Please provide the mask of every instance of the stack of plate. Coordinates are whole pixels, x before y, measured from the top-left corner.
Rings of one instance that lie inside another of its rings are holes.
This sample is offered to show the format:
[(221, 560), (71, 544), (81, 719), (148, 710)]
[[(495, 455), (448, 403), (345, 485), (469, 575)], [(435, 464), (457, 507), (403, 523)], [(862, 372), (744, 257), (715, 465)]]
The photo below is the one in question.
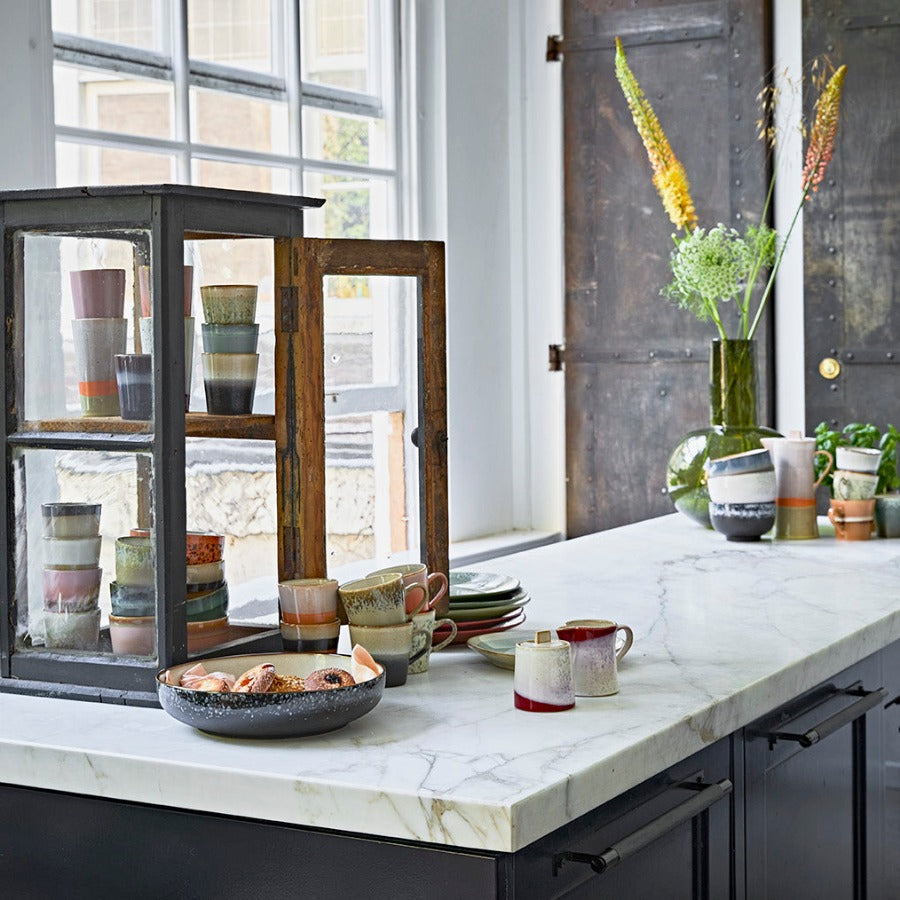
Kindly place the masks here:
[[(511, 576), (469, 571), (451, 571), (449, 577), (449, 611), (447, 616), (457, 624), (458, 632), (453, 644), (463, 644), (472, 636), (512, 629), (525, 621), (524, 605), (531, 599), (517, 579)], [(439, 628), (434, 630), (434, 644), (446, 639), (450, 627)]]

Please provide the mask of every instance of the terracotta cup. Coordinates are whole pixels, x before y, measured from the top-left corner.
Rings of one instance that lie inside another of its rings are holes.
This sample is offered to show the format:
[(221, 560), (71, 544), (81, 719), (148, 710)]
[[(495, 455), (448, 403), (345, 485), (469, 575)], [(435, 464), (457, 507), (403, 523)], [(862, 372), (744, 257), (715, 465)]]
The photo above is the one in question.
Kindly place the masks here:
[(99, 268), (70, 271), (70, 278), (75, 316), (77, 319), (88, 318), (122, 318), (124, 314), (124, 299), (126, 276), (124, 269)]
[(828, 517), (835, 529), (836, 539), (853, 541), (868, 540), (875, 529), (874, 515), (875, 509), (875, 500), (842, 500), (838, 498), (832, 498), (828, 512)]
[[(608, 696), (618, 692), (617, 665), (633, 645), (633, 632), (631, 628), (608, 620), (587, 619), (583, 620), (571, 620), (556, 628), (557, 636), (571, 644), (573, 656), (573, 673), (576, 696)], [(624, 632), (624, 643), (616, 650), (616, 639), (619, 632)]]

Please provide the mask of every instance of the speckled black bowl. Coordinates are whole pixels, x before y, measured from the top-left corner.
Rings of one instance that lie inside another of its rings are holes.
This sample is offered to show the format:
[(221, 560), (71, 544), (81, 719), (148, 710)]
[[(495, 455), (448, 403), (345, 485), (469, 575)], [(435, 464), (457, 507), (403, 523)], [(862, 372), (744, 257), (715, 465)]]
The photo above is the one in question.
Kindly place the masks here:
[(716, 531), (725, 535), (727, 540), (739, 542), (757, 541), (775, 525), (776, 509), (774, 502), (749, 503), (716, 503), (710, 502), (709, 509), (711, 524)]
[[(178, 721), (212, 734), (245, 738), (275, 738), (314, 735), (336, 730), (367, 713), (377, 705), (383, 693), (385, 678), (382, 668), (376, 678), (346, 687), (327, 690), (273, 693), (217, 693), (189, 689), (177, 686), (182, 673), (199, 661), (195, 660), (160, 671), (157, 676), (157, 689), (162, 708)], [(202, 661), (208, 672), (223, 671), (238, 676), (260, 663), (272, 663), (279, 675), (307, 676), (316, 669), (333, 668), (351, 669), (351, 659), (347, 655), (286, 652), (213, 658)], [(166, 683), (169, 672), (176, 685)]]

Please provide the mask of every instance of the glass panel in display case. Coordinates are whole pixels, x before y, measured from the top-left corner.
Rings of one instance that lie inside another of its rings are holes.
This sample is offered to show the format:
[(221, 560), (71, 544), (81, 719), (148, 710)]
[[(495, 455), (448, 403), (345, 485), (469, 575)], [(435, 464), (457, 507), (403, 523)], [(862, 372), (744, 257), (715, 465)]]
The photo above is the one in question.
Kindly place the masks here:
[(140, 261), (147, 258), (148, 235), (142, 232), (122, 233), (115, 236), (75, 236), (27, 232), (18, 236), (22, 244), (20, 283), (25, 291), (21, 303), (24, 350), (20, 375), (23, 393), (21, 410), (24, 420), (34, 422), (58, 419), (117, 417), (145, 423), (152, 417), (152, 365), (150, 355), (136, 354), (136, 324), (140, 307), (137, 273)]
[[(277, 533), (277, 505), (274, 444), (270, 441), (205, 439), (187, 439), (185, 479), (188, 531), (216, 537), (222, 548), (221, 561), (209, 560), (188, 564), (188, 581), (200, 585), (209, 574), (203, 591), (220, 590), (228, 602), (228, 615), (231, 622), (278, 625), (277, 584), (278, 580)], [(200, 589), (193, 585), (188, 594), (188, 608)]]
[[(190, 254), (194, 268), (194, 284), (199, 286), (200, 301), (195, 317), (197, 351), (190, 406), (191, 410), (210, 410), (209, 399), (223, 404), (215, 410), (225, 414), (235, 409), (230, 400), (241, 402), (237, 394), (249, 398), (251, 405), (246, 411), (261, 414), (274, 414), (274, 369), (275, 313), (274, 290), (274, 243), (270, 240), (258, 239), (194, 240)], [(240, 324), (230, 315), (228, 307), (232, 302), (228, 292), (211, 292), (205, 289), (215, 285), (256, 288), (256, 303), (247, 305), (249, 315), (240, 315)]]
[(149, 533), (139, 529), (151, 523), (152, 462), (149, 455), (101, 451), (17, 450), (12, 458), (16, 524), (14, 555), (17, 611), (16, 622), (16, 652), (61, 651), (84, 654), (108, 654), (156, 657), (154, 545)]
[(326, 544), (329, 569), (355, 574), (395, 562), (419, 561), (418, 455), (410, 436), (417, 423), (418, 370), (415, 346), (416, 281), (407, 277), (326, 276), (323, 286), (325, 296)]

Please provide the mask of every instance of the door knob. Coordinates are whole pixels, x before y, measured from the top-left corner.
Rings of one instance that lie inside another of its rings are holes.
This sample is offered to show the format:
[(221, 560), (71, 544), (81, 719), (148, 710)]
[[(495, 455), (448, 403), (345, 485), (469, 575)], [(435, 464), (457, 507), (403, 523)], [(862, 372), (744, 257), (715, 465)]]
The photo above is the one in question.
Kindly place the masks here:
[(839, 361), (832, 357), (824, 357), (819, 364), (819, 372), (822, 377), (829, 380), (835, 379), (840, 374), (841, 368)]

